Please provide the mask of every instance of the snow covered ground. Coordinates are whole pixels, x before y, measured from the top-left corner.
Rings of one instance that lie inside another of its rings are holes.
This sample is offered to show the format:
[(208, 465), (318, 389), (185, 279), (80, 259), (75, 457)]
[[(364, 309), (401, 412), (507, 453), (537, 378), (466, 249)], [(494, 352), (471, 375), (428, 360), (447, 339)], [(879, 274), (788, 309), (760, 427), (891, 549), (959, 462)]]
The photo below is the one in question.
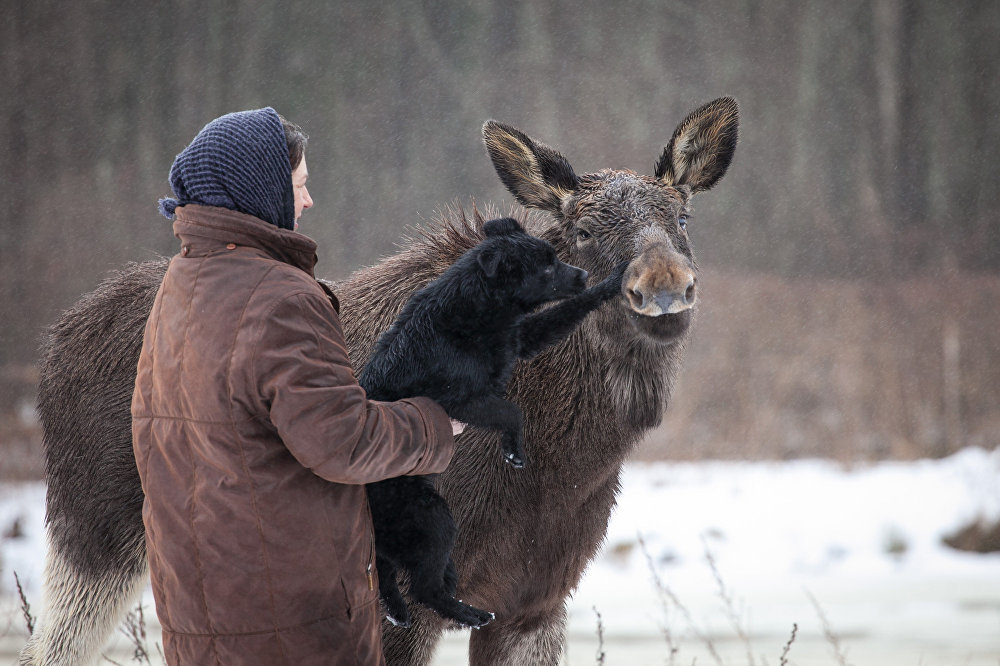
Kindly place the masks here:
[[(798, 632), (786, 655), (790, 664), (1000, 665), (1000, 555), (961, 554), (942, 545), (941, 538), (977, 518), (1000, 520), (1000, 450), (967, 449), (945, 460), (878, 464), (847, 469), (830, 462), (748, 463), (731, 462), (632, 464), (626, 468), (618, 509), (613, 516), (604, 553), (593, 564), (570, 604), (568, 664), (597, 664), (599, 612), (606, 664), (779, 664), (795, 623)], [(40, 484), (0, 485), (0, 637), (0, 658), (6, 659), (23, 639), (13, 593), (13, 570), (18, 572), (30, 600), (38, 601), (44, 549), (42, 526), (44, 490)], [(439, 665), (465, 662), (465, 631), (448, 635), (434, 662)], [(5, 538), (18, 518), (23, 537)], [(125, 664), (129, 653), (119, 652), (115, 660)]]

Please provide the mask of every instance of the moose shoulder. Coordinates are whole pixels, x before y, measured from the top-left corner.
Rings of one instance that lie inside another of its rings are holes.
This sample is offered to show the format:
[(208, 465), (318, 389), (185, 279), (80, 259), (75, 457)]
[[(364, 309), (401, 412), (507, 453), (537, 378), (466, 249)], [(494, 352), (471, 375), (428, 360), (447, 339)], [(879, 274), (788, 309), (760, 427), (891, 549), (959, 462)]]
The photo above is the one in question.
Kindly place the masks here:
[[(565, 601), (601, 544), (615, 499), (621, 465), (644, 432), (661, 421), (699, 294), (697, 268), (687, 231), (692, 195), (712, 187), (727, 171), (737, 142), (738, 107), (732, 98), (720, 98), (694, 111), (677, 127), (648, 177), (625, 170), (605, 170), (578, 176), (563, 155), (511, 127), (490, 120), (482, 128), (487, 149), (501, 180), (522, 205), (542, 212), (522, 212), (521, 223), (554, 245), (561, 260), (587, 270), (593, 282), (605, 278), (619, 262), (629, 262), (622, 286), (626, 296), (591, 314), (567, 340), (516, 368), (507, 396), (523, 408), (525, 445), (532, 465), (519, 471), (502, 462), (495, 434), (470, 428), (461, 437), (456, 456), (437, 486), (452, 508), (459, 530), (454, 556), (459, 575), (458, 598), (496, 613), (496, 620), (470, 637), (471, 664), (558, 664), (565, 636)], [(142, 494), (132, 458), (129, 406), (143, 325), (166, 263), (152, 261), (116, 273), (67, 313), (51, 331), (41, 378), (39, 406), (45, 432), (49, 551), (46, 564), (47, 610), (20, 660), (27, 664), (90, 663), (145, 582), (146, 569), (141, 517)], [(356, 274), (334, 287), (342, 306), (341, 315), (355, 368), (364, 366), (380, 332), (388, 327), (411, 293), (429, 282), (482, 238), (482, 218), (476, 210), (469, 219), (457, 211), (404, 251)], [(446, 624), (435, 614), (414, 605), (412, 629), (384, 628), (385, 655), (391, 664), (426, 664)]]

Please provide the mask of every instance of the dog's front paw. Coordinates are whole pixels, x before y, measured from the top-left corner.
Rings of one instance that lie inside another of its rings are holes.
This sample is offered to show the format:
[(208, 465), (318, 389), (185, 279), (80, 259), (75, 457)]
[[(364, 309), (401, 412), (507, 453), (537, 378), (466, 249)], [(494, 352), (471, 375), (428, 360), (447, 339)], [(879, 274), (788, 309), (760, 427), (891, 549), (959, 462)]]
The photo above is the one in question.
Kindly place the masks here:
[(387, 614), (385, 619), (393, 625), (401, 628), (408, 629), (411, 627), (411, 623), (408, 617), (404, 619), (400, 620), (389, 614)]
[(512, 465), (514, 468), (519, 469), (523, 468), (525, 465), (525, 461), (523, 457), (514, 452), (505, 452), (504, 457), (505, 461)]
[(521, 441), (515, 438), (505, 438), (503, 445), (503, 456), (505, 461), (517, 469), (525, 467), (527, 461), (527, 457)]
[(595, 287), (601, 297), (605, 299), (609, 299), (621, 292), (624, 275), (630, 262), (626, 261), (617, 265), (613, 270), (610, 275)]

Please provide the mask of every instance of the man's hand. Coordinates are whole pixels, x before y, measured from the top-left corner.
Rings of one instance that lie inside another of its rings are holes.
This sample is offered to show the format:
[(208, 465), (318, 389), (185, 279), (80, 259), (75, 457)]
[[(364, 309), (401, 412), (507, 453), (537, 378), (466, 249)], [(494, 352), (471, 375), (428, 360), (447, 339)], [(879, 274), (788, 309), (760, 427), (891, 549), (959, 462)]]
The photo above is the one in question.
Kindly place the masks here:
[(453, 436), (457, 436), (461, 434), (466, 427), (466, 423), (451, 419), (451, 421)]

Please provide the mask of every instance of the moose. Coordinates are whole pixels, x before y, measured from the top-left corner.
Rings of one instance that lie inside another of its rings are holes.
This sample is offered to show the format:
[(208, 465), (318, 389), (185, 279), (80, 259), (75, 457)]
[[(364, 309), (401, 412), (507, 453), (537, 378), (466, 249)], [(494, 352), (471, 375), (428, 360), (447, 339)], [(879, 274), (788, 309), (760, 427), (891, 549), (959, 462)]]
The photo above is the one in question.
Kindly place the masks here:
[[(735, 99), (723, 97), (694, 110), (678, 125), (648, 177), (625, 169), (605, 169), (579, 177), (561, 153), (502, 123), (487, 120), (483, 128), (484, 145), (501, 180), (522, 207), (515, 214), (522, 227), (552, 244), (561, 260), (586, 270), (594, 283), (608, 276), (619, 263), (628, 262), (619, 297), (592, 312), (568, 338), (515, 368), (506, 396), (524, 411), (524, 443), (531, 465), (517, 470), (496, 455), (500, 443), (496, 432), (471, 428), (461, 435), (453, 462), (437, 480), (437, 489), (451, 507), (458, 530), (453, 556), (458, 576), (457, 596), (475, 607), (492, 609), (497, 619), (470, 636), (470, 664), (558, 664), (565, 640), (566, 601), (605, 537), (623, 463), (645, 432), (659, 423), (671, 393), (698, 299), (697, 267), (687, 231), (692, 195), (713, 187), (729, 169), (737, 142), (739, 111)], [(148, 574), (142, 518), (143, 496), (131, 444), (130, 403), (145, 323), (167, 263), (155, 259), (116, 271), (69, 310), (49, 330), (42, 364), (38, 400), (44, 431), (48, 550), (45, 567), (43, 616), (20, 657), (20, 664), (90, 664), (144, 587)], [(332, 286), (342, 304), (341, 316), (354, 368), (363, 369), (380, 333), (388, 328), (410, 295), (434, 279), (483, 238), (484, 212), (474, 207), (470, 213), (454, 207), (404, 249)], [(410, 604), (411, 628), (384, 627), (383, 642), (389, 664), (427, 664), (448, 621), (419, 605)]]

